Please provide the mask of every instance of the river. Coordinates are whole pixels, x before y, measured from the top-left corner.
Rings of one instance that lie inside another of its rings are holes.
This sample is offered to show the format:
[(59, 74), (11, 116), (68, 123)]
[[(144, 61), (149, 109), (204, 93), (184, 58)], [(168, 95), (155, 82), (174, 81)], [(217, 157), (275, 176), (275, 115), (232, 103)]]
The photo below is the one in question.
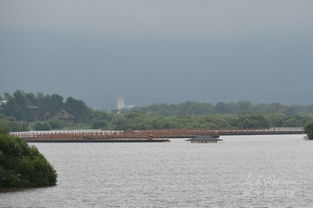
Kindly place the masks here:
[(46, 157), (53, 164), (58, 174), (58, 186), (45, 188), (29, 189), (7, 193), (0, 193), (0, 208), (43, 208), (64, 207), (68, 208), (107, 207), (220, 207), (313, 207), (313, 141), (307, 141), (303, 139), (304, 135), (268, 135), (266, 136), (225, 136), (221, 137), (224, 141), (214, 144), (193, 144), (186, 142), (182, 139), (175, 139), (168, 143), (33, 143)]

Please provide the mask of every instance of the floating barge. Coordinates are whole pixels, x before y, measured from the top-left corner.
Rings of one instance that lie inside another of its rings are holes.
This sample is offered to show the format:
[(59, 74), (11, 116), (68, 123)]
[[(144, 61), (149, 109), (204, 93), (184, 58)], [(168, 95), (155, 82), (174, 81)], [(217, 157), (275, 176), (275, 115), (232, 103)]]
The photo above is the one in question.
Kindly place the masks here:
[(218, 138), (220, 137), (208, 135), (199, 135), (201, 136), (197, 136), (193, 138), (188, 139), (185, 141), (190, 141), (192, 143), (218, 143), (216, 142), (221, 141), (223, 140)]

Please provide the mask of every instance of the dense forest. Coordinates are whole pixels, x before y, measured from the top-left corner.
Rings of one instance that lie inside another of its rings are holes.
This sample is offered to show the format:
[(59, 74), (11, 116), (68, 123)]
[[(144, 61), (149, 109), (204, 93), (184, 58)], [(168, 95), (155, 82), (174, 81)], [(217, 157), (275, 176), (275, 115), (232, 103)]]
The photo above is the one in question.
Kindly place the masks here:
[[(87, 128), (111, 130), (140, 129), (163, 129), (186, 128), (235, 129), (281, 127), (302, 127), (309, 121), (313, 120), (313, 105), (305, 106), (288, 106), (277, 103), (265, 104), (254, 104), (244, 101), (233, 103), (226, 103), (220, 102), (216, 104), (193, 102), (189, 101), (181, 104), (154, 104), (144, 107), (127, 110), (118, 113), (115, 111), (110, 112), (97, 110), (90, 108), (83, 101), (71, 97), (65, 98), (56, 94), (51, 95), (40, 93), (34, 94), (18, 90), (12, 94), (6, 93), (0, 97), (0, 126), (8, 131), (46, 130), (57, 129), (74, 129)], [(56, 116), (59, 111), (65, 111), (73, 116), (73, 122), (69, 124), (58, 119)]]

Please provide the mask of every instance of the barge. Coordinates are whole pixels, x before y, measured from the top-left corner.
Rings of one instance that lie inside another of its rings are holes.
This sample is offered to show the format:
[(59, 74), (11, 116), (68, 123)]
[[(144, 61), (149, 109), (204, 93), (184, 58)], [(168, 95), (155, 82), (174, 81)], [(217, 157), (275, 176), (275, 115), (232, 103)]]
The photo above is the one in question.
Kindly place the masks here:
[(201, 136), (197, 136), (193, 138), (188, 139), (185, 141), (190, 141), (192, 143), (217, 143), (219, 141), (224, 141), (221, 139), (219, 139), (219, 136), (205, 135), (199, 135)]

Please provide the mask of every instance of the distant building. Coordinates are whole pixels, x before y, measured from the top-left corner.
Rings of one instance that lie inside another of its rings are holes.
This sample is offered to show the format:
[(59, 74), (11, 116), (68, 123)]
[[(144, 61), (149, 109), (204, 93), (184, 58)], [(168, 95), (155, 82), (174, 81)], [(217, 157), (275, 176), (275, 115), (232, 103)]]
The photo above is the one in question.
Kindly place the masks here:
[(125, 102), (125, 97), (123, 96), (117, 96), (117, 111), (120, 112), (122, 110), (126, 109), (130, 109), (136, 106), (134, 105), (126, 105)]
[(75, 116), (74, 116), (71, 114), (62, 109), (54, 116), (54, 117), (59, 120), (63, 121), (64, 123), (68, 125), (72, 125), (74, 122)]
[(0, 100), (0, 106), (3, 105), (5, 105), (7, 102), (7, 100)]
[(125, 100), (124, 96), (117, 96), (117, 108), (118, 112), (119, 112), (125, 108), (125, 105), (124, 98)]

